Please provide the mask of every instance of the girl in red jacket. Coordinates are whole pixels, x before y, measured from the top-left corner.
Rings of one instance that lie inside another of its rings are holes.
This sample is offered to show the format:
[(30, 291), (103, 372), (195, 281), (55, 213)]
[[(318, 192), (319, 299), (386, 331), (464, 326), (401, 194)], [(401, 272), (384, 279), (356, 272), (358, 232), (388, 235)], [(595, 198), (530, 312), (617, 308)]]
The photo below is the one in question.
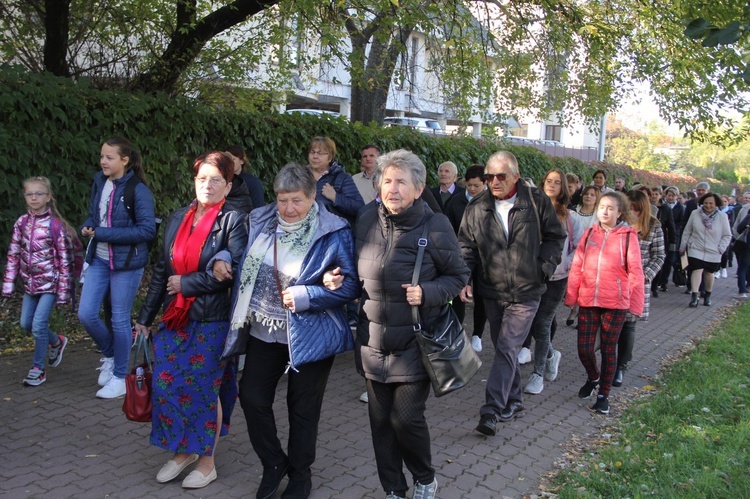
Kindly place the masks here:
[[(569, 277), (565, 300), (567, 306), (579, 305), (578, 354), (589, 378), (579, 392), (579, 398), (589, 398), (598, 386), (599, 390), (596, 402), (591, 409), (602, 414), (609, 414), (608, 396), (616, 366), (616, 352), (619, 335), (628, 312), (639, 317), (643, 313), (644, 301), (644, 276), (637, 232), (626, 223), (630, 218), (630, 208), (626, 197), (618, 192), (606, 192), (598, 201), (596, 211), (598, 222), (585, 232), (575, 254)], [(597, 366), (595, 348), (596, 336), (601, 329), (601, 370)]]

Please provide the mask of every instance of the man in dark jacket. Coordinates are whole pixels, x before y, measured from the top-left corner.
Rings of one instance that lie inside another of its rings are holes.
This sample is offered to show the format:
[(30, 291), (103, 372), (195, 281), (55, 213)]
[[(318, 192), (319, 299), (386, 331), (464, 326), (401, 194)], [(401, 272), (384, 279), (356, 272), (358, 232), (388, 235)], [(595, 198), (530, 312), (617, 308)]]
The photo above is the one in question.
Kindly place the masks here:
[[(458, 236), (462, 255), (471, 271), (480, 263), (484, 270), (473, 284), (484, 298), (495, 355), (486, 386), (486, 401), (480, 410), (480, 421), (476, 430), (486, 435), (495, 435), (497, 421), (509, 421), (523, 414), (522, 390), (517, 355), (528, 333), (542, 295), (546, 289), (545, 283), (560, 262), (566, 232), (556, 215), (550, 200), (542, 192), (519, 181), (520, 176), (516, 157), (511, 152), (501, 151), (491, 156), (486, 164), (485, 176), (489, 189), (473, 199), (466, 208)], [(461, 300), (468, 301), (472, 298), (472, 286), (466, 286), (461, 293)]]
[(441, 211), (444, 213), (449, 202), (455, 197), (459, 197), (465, 194), (465, 190), (456, 183), (457, 178), (457, 167), (453, 162), (448, 161), (441, 164), (438, 169), (439, 185), (431, 190), (431, 192), (437, 201)]

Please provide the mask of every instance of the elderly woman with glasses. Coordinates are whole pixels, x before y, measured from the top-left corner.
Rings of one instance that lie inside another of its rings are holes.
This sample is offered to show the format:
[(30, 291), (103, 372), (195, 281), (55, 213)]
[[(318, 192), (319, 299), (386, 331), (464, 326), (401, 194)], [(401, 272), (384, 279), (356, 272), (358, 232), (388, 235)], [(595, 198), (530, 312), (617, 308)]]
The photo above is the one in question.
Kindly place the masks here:
[[(410, 151), (396, 150), (379, 157), (377, 161), (377, 190), (383, 203), (371, 203), (361, 211), (355, 226), (355, 237), (358, 271), (363, 287), (356, 337), (355, 357), (357, 370), (366, 378), (370, 425), (379, 478), (388, 497), (404, 497), (409, 487), (402, 469), (404, 463), (412, 475), (415, 483), (414, 497), (426, 499), (435, 497), (437, 482), (431, 460), (430, 437), (424, 413), (426, 401), (430, 391), (430, 382), (422, 363), (412, 320), (411, 307), (418, 306), (422, 323), (428, 324), (453, 297), (457, 296), (468, 280), (469, 270), (461, 257), (455, 232), (446, 216), (433, 213), (419, 197), (425, 187), (426, 170), (420, 159)], [(418, 240), (423, 236), (424, 226), (428, 227), (426, 248), (417, 286), (411, 285), (418, 249)]]
[(197, 158), (193, 165), (196, 198), (191, 204), (172, 213), (165, 223), (164, 240), (136, 326), (138, 332), (147, 336), (160, 307), (164, 304), (164, 312), (154, 339), (153, 405), (151, 443), (174, 453), (173, 458), (166, 463), (158, 473), (156, 479), (161, 484), (174, 479), (193, 462), (198, 461), (195, 469), (182, 482), (183, 488), (202, 488), (217, 478), (214, 459), (219, 436), (226, 434), (237, 394), (235, 362), (221, 357), (229, 329), (230, 296), (231, 280), (219, 281), (205, 270), (210, 260), (220, 251), (225, 251), (232, 268), (237, 269), (247, 236), (246, 216), (242, 213), (225, 210), (225, 199), (231, 188), (233, 162), (221, 152), (211, 152)]
[(336, 149), (335, 142), (328, 137), (314, 137), (311, 142), (308, 154), (308, 165), (317, 183), (316, 190), (318, 201), (327, 209), (333, 213), (340, 216), (353, 223), (359, 210), (364, 206), (364, 202), (351, 176), (346, 173), (343, 167), (335, 161)]
[[(282, 498), (307, 498), (312, 488), (311, 467), (315, 459), (317, 434), (324, 392), (335, 354), (350, 350), (354, 345), (343, 305), (359, 296), (359, 282), (354, 265), (354, 248), (351, 230), (347, 222), (325, 209), (317, 202), (315, 177), (309, 168), (292, 163), (282, 167), (273, 184), (277, 202), (251, 212), (249, 235), (239, 272), (235, 275), (234, 300), (229, 338), (224, 351), (224, 358), (246, 353), (246, 362), (239, 388), (240, 401), (245, 414), (250, 441), (263, 466), (263, 475), (256, 498), (269, 498), (275, 495), (284, 477), (288, 474), (289, 480)], [(284, 373), (288, 373), (286, 393), (289, 422), (288, 451), (283, 450), (278, 436), (273, 406), (278, 383)], [(325, 288), (324, 275), (334, 273), (346, 277), (335, 289)], [(215, 262), (212, 271), (222, 279), (232, 275), (224, 262)]]

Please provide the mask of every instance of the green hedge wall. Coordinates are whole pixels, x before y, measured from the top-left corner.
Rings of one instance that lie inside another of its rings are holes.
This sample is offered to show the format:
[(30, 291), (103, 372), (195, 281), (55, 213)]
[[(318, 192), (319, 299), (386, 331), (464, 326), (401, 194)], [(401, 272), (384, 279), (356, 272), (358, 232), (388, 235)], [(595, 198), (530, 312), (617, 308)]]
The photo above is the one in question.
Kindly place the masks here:
[(437, 185), (437, 166), (445, 160), (454, 161), (462, 172), (473, 163), (484, 163), (491, 154), (500, 149), (510, 150), (518, 157), (522, 175), (538, 181), (546, 171), (555, 166), (590, 179), (592, 169), (579, 160), (568, 158), (550, 158), (537, 149), (463, 137), (438, 137), (421, 134), (408, 128), (386, 128), (350, 123), (345, 120), (301, 114), (253, 113), (230, 108), (210, 108), (190, 99), (91, 89), (85, 80), (76, 82), (47, 74), (27, 73), (16, 68), (1, 67), (0, 74), (0, 194), (6, 202), (0, 205), (0, 254), (4, 254), (9, 242), (12, 224), (25, 209), (21, 188), (22, 179), (39, 174), (50, 178), (61, 213), (74, 225), (82, 223), (86, 215), (92, 178), (99, 169), (99, 153), (102, 142), (112, 135), (126, 136), (143, 154), (147, 181), (155, 196), (157, 213), (163, 216), (193, 199), (190, 166), (196, 156), (211, 150), (224, 150), (228, 145), (239, 144), (246, 149), (251, 171), (264, 181), (267, 197), (272, 196), (271, 187), (275, 173), (288, 161), (306, 162), (310, 138), (319, 135), (331, 136), (337, 144), (337, 159), (351, 173), (357, 173), (361, 146), (374, 143), (384, 151), (405, 147), (420, 156), (428, 170), (428, 186)]

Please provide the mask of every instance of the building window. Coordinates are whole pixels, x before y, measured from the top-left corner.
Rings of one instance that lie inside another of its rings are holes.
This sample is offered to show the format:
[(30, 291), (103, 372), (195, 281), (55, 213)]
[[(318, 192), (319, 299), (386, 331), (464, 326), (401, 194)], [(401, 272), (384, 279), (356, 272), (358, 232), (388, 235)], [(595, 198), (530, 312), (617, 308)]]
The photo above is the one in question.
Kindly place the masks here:
[(521, 137), (528, 137), (528, 124), (521, 123), (516, 127), (508, 127), (508, 135), (512, 136)]
[(546, 125), (545, 130), (545, 140), (551, 140), (561, 142), (561, 138), (562, 126), (560, 125)]

